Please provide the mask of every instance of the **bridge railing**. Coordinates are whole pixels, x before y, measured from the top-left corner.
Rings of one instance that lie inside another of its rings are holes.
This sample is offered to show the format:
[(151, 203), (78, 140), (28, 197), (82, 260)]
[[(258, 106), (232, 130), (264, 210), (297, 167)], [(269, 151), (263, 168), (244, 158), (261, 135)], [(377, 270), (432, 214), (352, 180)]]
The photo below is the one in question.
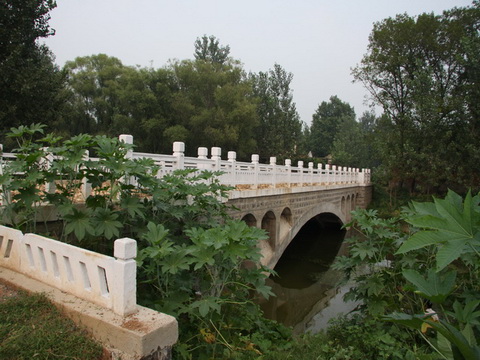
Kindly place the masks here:
[[(184, 156), (185, 144), (181, 142), (174, 142), (173, 147), (173, 155), (167, 155), (133, 152), (132, 158), (140, 158), (144, 157), (153, 159), (161, 168), (159, 176), (172, 172), (177, 169), (198, 169), (224, 172), (219, 178), (222, 183), (236, 187), (241, 190), (247, 188), (254, 189), (266, 187), (281, 187), (304, 186), (344, 184), (344, 185), (355, 184), (365, 185), (370, 184), (371, 169), (363, 169), (347, 167), (340, 167), (328, 164), (324, 165), (319, 164), (316, 169), (311, 161), (306, 168), (303, 161), (299, 161), (297, 166), (292, 166), (291, 160), (287, 159), (284, 165), (277, 165), (275, 157), (270, 157), (270, 164), (260, 164), (259, 155), (254, 153), (251, 157), (251, 162), (237, 162), (236, 157), (236, 152), (230, 150), (227, 154), (227, 160), (221, 160), (222, 149), (218, 147), (212, 147), (209, 158), (207, 148), (203, 147), (198, 148), (198, 157), (188, 157)], [(119, 137), (128, 143), (133, 143), (133, 137), (125, 138)]]
[(117, 314), (124, 316), (134, 313), (137, 309), (136, 298), (136, 241), (128, 238), (116, 240), (114, 244), (114, 257), (107, 256), (34, 234), (24, 234), (20, 231), (0, 225), (0, 266), (23, 274), (78, 297), (106, 308), (110, 309)]
[[(222, 172), (219, 178), (221, 183), (235, 187), (240, 190), (267, 188), (327, 185), (370, 185), (370, 170), (338, 166), (329, 164), (323, 165), (319, 163), (316, 169), (311, 161), (306, 167), (303, 161), (299, 161), (297, 166), (292, 165), (291, 159), (285, 160), (285, 165), (278, 165), (275, 157), (270, 157), (270, 164), (263, 164), (259, 162), (259, 155), (254, 153), (251, 157), (251, 162), (240, 162), (236, 160), (236, 152), (228, 151), (226, 160), (221, 160), (222, 149), (218, 147), (212, 147), (210, 151), (204, 147), (198, 148), (198, 157), (185, 157), (185, 144), (181, 142), (174, 142), (172, 155), (137, 152), (130, 151), (126, 156), (132, 159), (151, 158), (161, 168), (156, 176), (161, 177), (178, 169), (192, 169), (216, 171)], [(15, 159), (15, 154), (3, 153), (0, 165), (0, 174), (2, 173), (4, 163)], [(120, 140), (133, 145), (133, 137), (129, 135), (120, 135)], [(99, 160), (94, 158), (88, 158), (88, 153), (84, 156), (91, 160)], [(53, 157), (48, 161), (54, 161)], [(84, 188), (88, 189), (86, 183)]]

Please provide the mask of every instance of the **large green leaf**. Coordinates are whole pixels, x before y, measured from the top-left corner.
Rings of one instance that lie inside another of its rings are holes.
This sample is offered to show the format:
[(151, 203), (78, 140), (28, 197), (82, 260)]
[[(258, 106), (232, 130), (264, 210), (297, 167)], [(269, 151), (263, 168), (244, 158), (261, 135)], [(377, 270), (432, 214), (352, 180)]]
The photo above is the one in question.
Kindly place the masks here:
[(440, 271), (464, 253), (470, 251), (467, 245), (476, 246), (480, 230), (480, 214), (478, 205), (480, 201), (480, 195), (473, 197), (468, 193), (463, 203), (459, 195), (451, 191), (449, 191), (445, 199), (435, 199), (433, 203), (412, 203), (413, 210), (412, 214), (406, 220), (411, 224), (421, 229), (411, 237), (398, 249), (397, 254), (401, 254), (428, 246), (433, 245), (437, 246), (436, 262), (437, 260), (436, 270)]
[(104, 236), (108, 239), (119, 236), (120, 232), (119, 231), (122, 227), (122, 223), (118, 219), (118, 215), (115, 211), (108, 209), (104, 209), (100, 208), (95, 211), (92, 221), (92, 225), (94, 226), (96, 235)]
[(94, 234), (95, 230), (91, 223), (91, 213), (88, 209), (84, 210), (79, 210), (74, 208), (71, 214), (64, 215), (67, 222), (66, 228), (65, 228), (67, 235), (73, 231), (76, 237), (81, 240), (85, 237), (86, 233), (90, 234)]
[(207, 316), (208, 313), (213, 310), (219, 314), (220, 314), (221, 308), (220, 304), (218, 303), (218, 299), (213, 297), (205, 297), (205, 298), (193, 302), (191, 305), (192, 308), (198, 308), (200, 315), (203, 317)]
[(418, 330), (420, 330), (425, 319), (427, 315), (411, 315), (403, 313), (394, 312), (392, 314), (385, 316), (382, 317), (383, 320), (392, 322), (404, 325), (405, 326)]
[(430, 269), (426, 278), (416, 271), (415, 270), (407, 269), (402, 272), (404, 277), (416, 287), (416, 292), (434, 303), (443, 303), (448, 295), (453, 291), (456, 277), (456, 273), (452, 271), (445, 274), (436, 273), (433, 269)]
[(453, 345), (454, 345), (453, 350), (459, 351), (465, 360), (476, 360), (480, 359), (480, 347), (475, 344), (471, 344), (469, 340), (465, 337), (463, 333), (453, 326), (445, 321), (441, 320), (438, 322), (429, 320), (425, 320), (430, 326), (440, 333)]

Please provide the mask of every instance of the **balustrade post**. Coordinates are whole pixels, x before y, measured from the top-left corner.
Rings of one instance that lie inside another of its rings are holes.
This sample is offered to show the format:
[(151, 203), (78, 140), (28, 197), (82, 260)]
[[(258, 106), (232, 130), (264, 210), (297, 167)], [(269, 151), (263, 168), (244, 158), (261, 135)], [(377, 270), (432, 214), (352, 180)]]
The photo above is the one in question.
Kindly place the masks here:
[(277, 174), (276, 176), (277, 171), (277, 167), (276, 163), (277, 159), (276, 157), (270, 157), (270, 164), (272, 168), (272, 179), (271, 183), (274, 189), (276, 187), (277, 179)]
[(314, 178), (314, 164), (313, 162), (309, 162), (308, 165), (310, 181), (309, 181), (311, 186), (313, 186), (314, 180), (313, 182)]
[[(83, 177), (81, 181), (81, 193), (85, 201), (91, 193), (91, 189), (92, 189), (91, 185), (88, 181), (86, 177)], [(83, 155), (82, 158), (82, 162), (85, 163), (89, 160), (89, 151), (87, 150), (85, 150)]]
[(211, 160), (213, 160), (214, 164), (214, 170), (216, 171), (220, 171), (221, 169), (221, 148), (219, 147), (212, 147), (211, 150)]
[[(197, 158), (200, 160), (207, 160), (208, 158), (208, 148), (204, 147), (199, 147), (197, 150)], [(210, 170), (211, 167), (207, 162), (201, 161), (197, 164), (197, 168), (200, 169), (206, 169)]]
[(331, 181), (331, 165), (329, 164), (325, 164), (325, 171), (326, 185), (328, 185)]
[(114, 293), (111, 295), (114, 300), (113, 307), (114, 312), (124, 317), (137, 311), (136, 300), (136, 271), (137, 265), (135, 260), (137, 253), (137, 244), (135, 240), (128, 238), (123, 238), (115, 241), (114, 244), (114, 256), (116, 259), (114, 265), (115, 271), (112, 285)]
[[(133, 145), (133, 136), (128, 134), (122, 134), (120, 135), (119, 136), (119, 141), (129, 145)], [(131, 147), (127, 152), (125, 156), (125, 159), (128, 160), (132, 160), (133, 158), (133, 147)], [(133, 177), (129, 178), (128, 181), (129, 184), (132, 184), (134, 180)], [(126, 182), (128, 180), (124, 178), (123, 178), (120, 181)]]
[[(51, 152), (47, 152), (48, 148), (46, 147), (42, 147), (41, 150), (45, 153), (45, 157), (40, 158), (38, 163), (41, 169), (47, 171), (50, 169), (53, 162), (53, 155)], [(54, 193), (56, 188), (55, 183), (56, 182), (45, 182), (43, 186), (44, 186), (44, 192), (47, 193)]]
[(236, 186), (237, 184), (237, 180), (236, 157), (237, 155), (235, 151), (229, 151), (227, 154), (228, 160), (230, 164), (230, 180), (231, 178), (230, 185), (232, 186)]
[(322, 163), (318, 163), (317, 165), (318, 173), (317, 182), (321, 185), (325, 182), (324, 180), (324, 176), (322, 167)]
[(291, 175), (292, 177), (291, 168), (291, 161), (290, 159), (286, 159), (285, 161), (285, 165), (287, 172), (287, 183), (288, 187), (291, 187)]
[[(128, 134), (122, 134), (120, 135), (119, 136), (119, 141), (124, 142), (124, 143), (129, 145), (133, 145), (133, 136)], [(127, 152), (126, 156), (124, 157), (127, 159), (133, 159), (133, 148), (130, 148)]]
[(198, 159), (207, 159), (208, 153), (208, 148), (204, 147), (199, 147), (197, 151), (198, 157)]
[(332, 170), (332, 183), (335, 184), (337, 183), (338, 179), (337, 166), (335, 165), (333, 165), (331, 166)]
[(358, 178), (358, 183), (361, 184), (365, 184), (365, 169), (363, 168), (359, 171)]
[(184, 169), (184, 160), (185, 154), (184, 156), (185, 147), (185, 143), (181, 142), (174, 142), (173, 145), (173, 155), (176, 159), (176, 162), (175, 169), (182, 170)]
[(253, 166), (254, 173), (253, 188), (256, 189), (258, 188), (259, 176), (259, 155), (257, 154), (252, 154), (251, 159)]
[(304, 162), (299, 160), (297, 165), (299, 169), (300, 177), (300, 185), (302, 188), (304, 181), (304, 171), (303, 173), (304, 166)]

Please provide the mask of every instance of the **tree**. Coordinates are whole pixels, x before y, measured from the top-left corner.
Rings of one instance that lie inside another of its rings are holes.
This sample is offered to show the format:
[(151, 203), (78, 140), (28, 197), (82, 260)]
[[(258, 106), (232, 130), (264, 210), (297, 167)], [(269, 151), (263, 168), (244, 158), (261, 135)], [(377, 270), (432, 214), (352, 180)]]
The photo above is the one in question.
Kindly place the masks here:
[(227, 62), (230, 51), (230, 46), (220, 46), (219, 39), (212, 35), (208, 37), (205, 34), (201, 39), (197, 38), (195, 42), (195, 50), (194, 55), (196, 60), (201, 60), (208, 61), (222, 65)]
[(173, 94), (176, 90), (171, 80), (172, 75), (170, 71), (166, 69), (137, 68), (124, 66), (119, 59), (102, 54), (85, 57), (79, 57), (65, 65), (65, 70), (68, 75), (68, 84), (71, 91), (69, 100), (70, 111), (66, 116), (66, 125), (68, 130), (72, 135), (81, 133), (117, 135), (124, 133), (133, 135), (138, 149), (145, 151), (156, 152), (171, 151), (170, 139), (164, 135), (165, 130), (171, 125), (172, 111), (171, 104)]
[(353, 108), (347, 103), (342, 101), (336, 96), (331, 96), (329, 102), (323, 102), (320, 104), (312, 118), (312, 124), (310, 130), (310, 145), (312, 153), (315, 156), (323, 157), (331, 154), (333, 148), (334, 140), (341, 128), (345, 128), (351, 126), (355, 126), (355, 113)]
[(479, 173), (466, 156), (479, 151), (478, 141), (479, 125), (471, 96), (479, 89), (472, 54), (478, 54), (480, 19), (480, 7), (476, 2), (472, 7), (456, 8), (437, 16), (433, 14), (423, 14), (414, 18), (404, 14), (376, 23), (369, 39), (368, 52), (353, 72), (356, 81), (362, 82), (370, 93), (373, 102), (383, 107), (386, 117), (378, 124), (383, 143), (382, 148), (383, 162), (394, 182), (408, 184), (411, 191), (416, 189), (422, 191), (443, 190), (448, 186), (465, 188), (479, 183)]
[[(222, 64), (207, 60), (198, 59), (172, 62), (170, 69), (173, 73), (173, 80), (178, 91), (174, 94), (172, 102), (173, 112), (173, 119), (172, 126), (166, 130), (167, 135), (180, 134), (185, 137), (188, 145), (186, 152), (190, 155), (196, 155), (196, 147), (222, 147), (225, 151), (232, 150), (237, 151), (239, 159), (246, 159), (255, 147), (254, 132), (257, 126), (256, 104), (252, 94), (251, 84), (245, 78), (244, 73), (239, 63), (234, 61)], [(180, 140), (171, 138), (170, 140)]]
[(257, 111), (259, 119), (259, 126), (256, 135), (256, 139), (259, 153), (266, 157), (270, 156), (289, 157), (297, 153), (297, 147), (301, 141), (302, 133), (302, 123), (297, 112), (290, 86), (293, 76), (291, 73), (287, 73), (279, 64), (275, 64), (273, 69), (271, 69), (267, 72), (260, 72), (250, 76), (253, 84), (254, 94), (258, 99)]
[(8, 0), (0, 3), (0, 136), (3, 137), (10, 127), (42, 121), (51, 125), (58, 117), (57, 113), (61, 105), (60, 93), (63, 86), (63, 75), (53, 63), (53, 56), (46, 46), (37, 44), (37, 38), (46, 37), (54, 34), (54, 30), (49, 27), (48, 23), (50, 10), (56, 7), (55, 1), (49, 0)]
[(75, 131), (72, 133), (87, 133), (94, 134), (98, 133), (111, 134), (114, 117), (118, 108), (118, 97), (115, 91), (118, 78), (124, 73), (124, 67), (119, 59), (102, 54), (83, 57), (78, 57), (73, 61), (66, 62), (65, 69), (68, 75), (68, 85), (73, 94), (73, 105), (77, 113), (77, 117), (74, 120)]
[(370, 168), (375, 167), (379, 164), (374, 149), (374, 132), (376, 121), (375, 113), (366, 111), (359, 120), (359, 122), (343, 122), (339, 125), (338, 130), (335, 136), (332, 148), (332, 156), (335, 164), (344, 165), (361, 168)]

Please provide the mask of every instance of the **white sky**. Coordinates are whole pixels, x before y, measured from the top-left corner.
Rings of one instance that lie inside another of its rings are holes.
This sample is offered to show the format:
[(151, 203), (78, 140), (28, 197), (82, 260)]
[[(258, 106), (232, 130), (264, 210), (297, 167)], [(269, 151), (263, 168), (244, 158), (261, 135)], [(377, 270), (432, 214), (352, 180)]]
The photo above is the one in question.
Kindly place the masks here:
[(425, 12), (440, 13), (446, 9), (471, 5), (472, 0), (245, 0), (241, 1), (219, 0), (57, 0), (57, 8), (52, 11), (50, 24), (56, 31), (56, 35), (45, 40), (55, 55), (57, 64), (61, 66), (78, 56), (85, 56), (102, 53), (119, 58), (126, 65), (152, 66), (156, 68), (165, 66), (169, 59), (193, 59), (195, 38), (205, 35), (215, 35), (222, 45), (229, 45), (231, 49), (230, 55), (243, 63), (245, 70), (254, 72), (267, 71), (276, 63), (295, 76), (291, 85), (298, 111), (303, 121), (310, 125), (312, 116), (319, 104), (334, 95), (353, 106), (358, 118), (368, 107), (363, 104), (366, 93), (361, 84), (352, 84), (351, 68), (358, 64), (367, 49), (369, 35), (375, 22), (406, 12), (412, 16)]

